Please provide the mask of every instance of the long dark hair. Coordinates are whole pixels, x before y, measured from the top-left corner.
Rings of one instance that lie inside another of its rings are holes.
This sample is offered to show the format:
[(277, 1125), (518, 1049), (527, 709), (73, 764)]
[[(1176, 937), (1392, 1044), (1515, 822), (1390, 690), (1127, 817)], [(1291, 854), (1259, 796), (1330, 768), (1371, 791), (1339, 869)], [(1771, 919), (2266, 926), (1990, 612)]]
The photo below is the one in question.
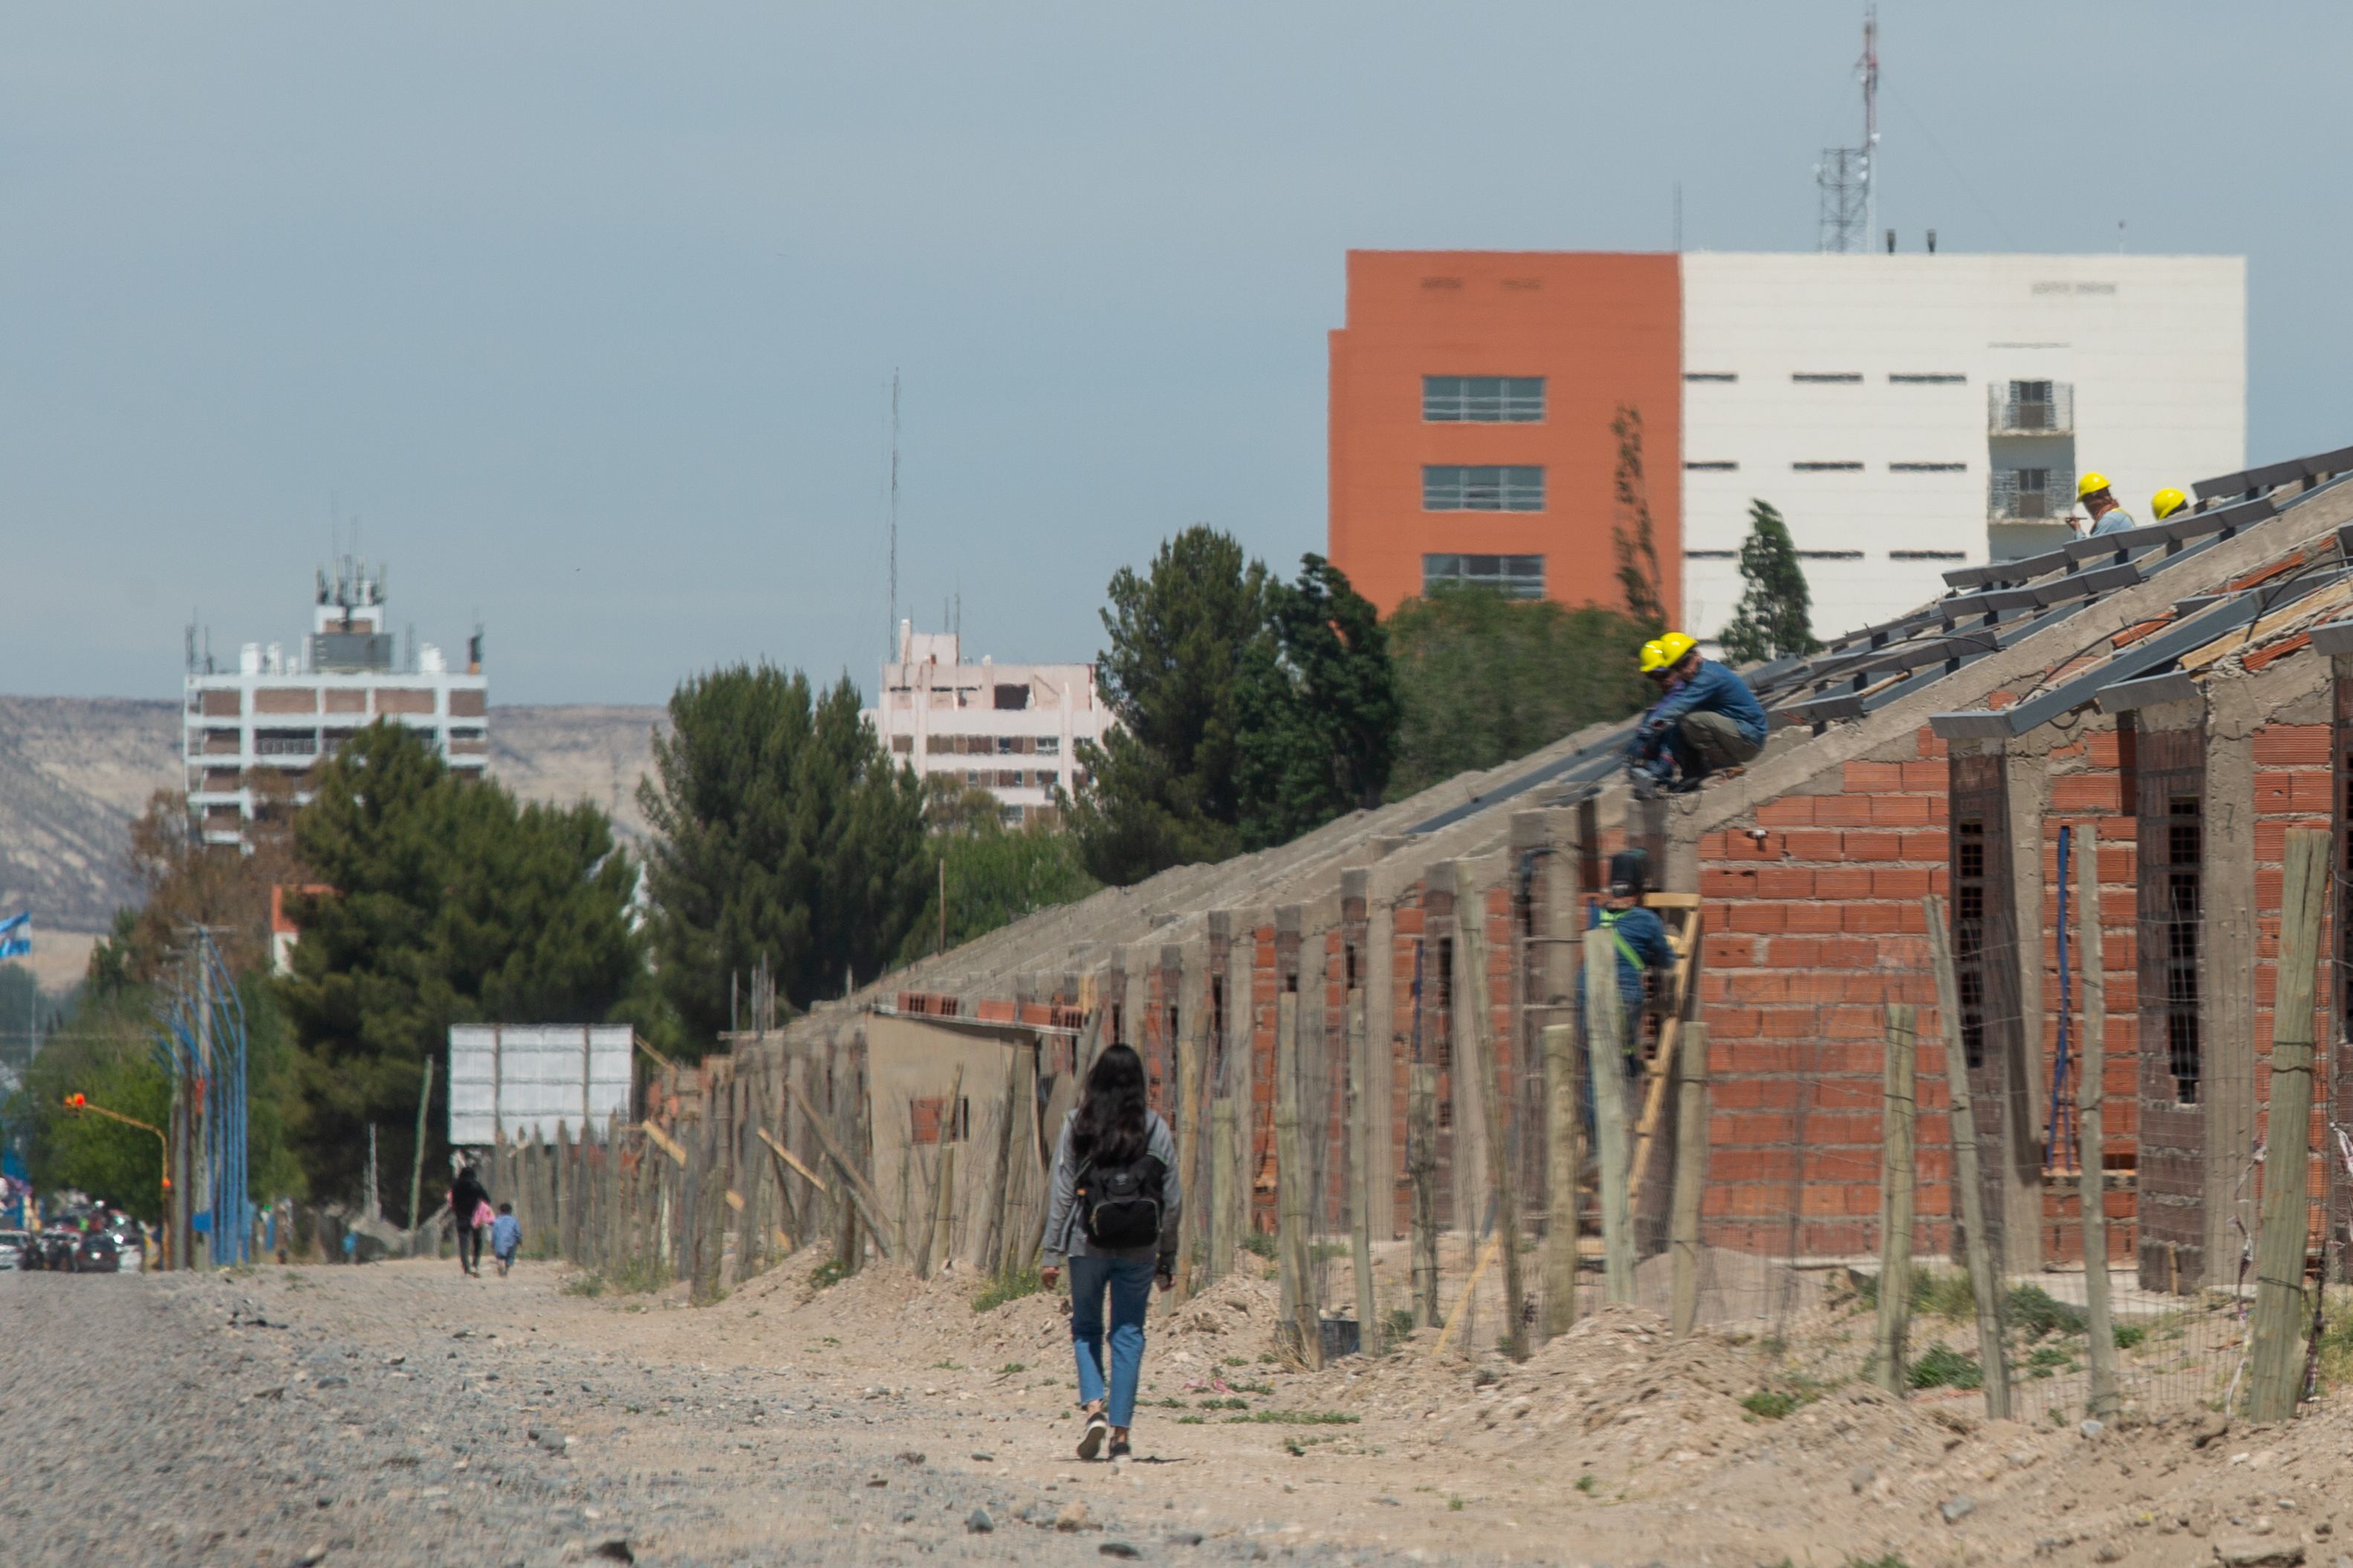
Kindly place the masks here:
[(1082, 1162), (1092, 1159), (1104, 1164), (1123, 1164), (1139, 1158), (1148, 1146), (1145, 1080), (1142, 1061), (1133, 1047), (1114, 1043), (1101, 1053), (1088, 1074), (1073, 1128), (1073, 1152)]

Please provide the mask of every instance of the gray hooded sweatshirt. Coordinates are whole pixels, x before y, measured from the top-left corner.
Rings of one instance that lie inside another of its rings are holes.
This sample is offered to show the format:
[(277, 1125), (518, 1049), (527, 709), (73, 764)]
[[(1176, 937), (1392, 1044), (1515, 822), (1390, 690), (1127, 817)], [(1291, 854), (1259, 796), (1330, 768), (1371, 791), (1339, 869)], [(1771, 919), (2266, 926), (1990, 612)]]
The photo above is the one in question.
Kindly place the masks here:
[(1053, 1166), (1051, 1199), (1042, 1247), (1046, 1266), (1058, 1267), (1070, 1256), (1096, 1256), (1128, 1261), (1153, 1261), (1158, 1275), (1173, 1275), (1177, 1248), (1182, 1197), (1176, 1150), (1172, 1131), (1156, 1111), (1147, 1111), (1147, 1152), (1160, 1160), (1166, 1172), (1161, 1193), (1161, 1227), (1157, 1245), (1110, 1248), (1089, 1243), (1082, 1216), (1073, 1196), (1079, 1163), (1072, 1145), (1076, 1110), (1067, 1115), (1060, 1135)]

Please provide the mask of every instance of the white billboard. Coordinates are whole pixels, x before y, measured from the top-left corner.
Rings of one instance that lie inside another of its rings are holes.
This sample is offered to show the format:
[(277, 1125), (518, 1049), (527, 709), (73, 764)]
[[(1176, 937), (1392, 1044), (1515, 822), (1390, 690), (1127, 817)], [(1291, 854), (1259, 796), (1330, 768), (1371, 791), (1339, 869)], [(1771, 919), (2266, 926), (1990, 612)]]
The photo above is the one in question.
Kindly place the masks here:
[(552, 1142), (560, 1121), (575, 1140), (586, 1127), (602, 1131), (609, 1118), (629, 1119), (633, 1033), (628, 1026), (472, 1026), (449, 1027), (448, 1142), (452, 1146), (486, 1146), (502, 1139), (527, 1139), (534, 1130)]

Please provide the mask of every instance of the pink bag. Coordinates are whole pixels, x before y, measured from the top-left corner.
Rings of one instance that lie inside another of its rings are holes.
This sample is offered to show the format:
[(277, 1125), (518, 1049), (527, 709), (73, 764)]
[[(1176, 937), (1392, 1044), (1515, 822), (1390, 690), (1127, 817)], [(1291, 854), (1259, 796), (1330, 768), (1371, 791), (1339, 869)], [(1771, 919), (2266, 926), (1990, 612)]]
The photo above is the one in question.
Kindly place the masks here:
[(478, 1203), (470, 1221), (470, 1226), (477, 1229), (487, 1229), (494, 1224), (495, 1215), (490, 1204), (485, 1200)]

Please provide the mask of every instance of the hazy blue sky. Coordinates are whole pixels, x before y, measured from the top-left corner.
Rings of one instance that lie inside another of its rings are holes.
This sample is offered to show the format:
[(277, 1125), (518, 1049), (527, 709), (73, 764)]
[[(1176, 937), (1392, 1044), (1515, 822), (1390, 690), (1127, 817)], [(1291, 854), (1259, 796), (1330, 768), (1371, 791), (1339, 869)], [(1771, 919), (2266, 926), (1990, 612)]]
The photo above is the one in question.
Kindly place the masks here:
[[(46, 5), (17, 2), (0, 25), (0, 690), (171, 696), (191, 606), (227, 655), (241, 641), (298, 638), (337, 507), (369, 554), (390, 561), (394, 624), (449, 645), (486, 620), (494, 701), (659, 700), (694, 669), (760, 655), (871, 685), (886, 634), (882, 493), (890, 375), (902, 375), (901, 600), (928, 626), (960, 590), (967, 651), (1005, 659), (1091, 658), (1107, 575), (1196, 520), (1225, 527), (1286, 570), (1324, 538), (1325, 330), (1339, 324), (1347, 247), (1666, 248), (1676, 181), (1691, 247), (1810, 249), (1817, 151), (1855, 138), (1858, 4), (963, 5)], [(2353, 186), (2339, 79), (2353, 29), (2346, 5), (1890, 4), (1883, 9), (1883, 223), (1958, 250), (2113, 250), (2220, 252), (2250, 257), (2252, 461), (2353, 441)]]

